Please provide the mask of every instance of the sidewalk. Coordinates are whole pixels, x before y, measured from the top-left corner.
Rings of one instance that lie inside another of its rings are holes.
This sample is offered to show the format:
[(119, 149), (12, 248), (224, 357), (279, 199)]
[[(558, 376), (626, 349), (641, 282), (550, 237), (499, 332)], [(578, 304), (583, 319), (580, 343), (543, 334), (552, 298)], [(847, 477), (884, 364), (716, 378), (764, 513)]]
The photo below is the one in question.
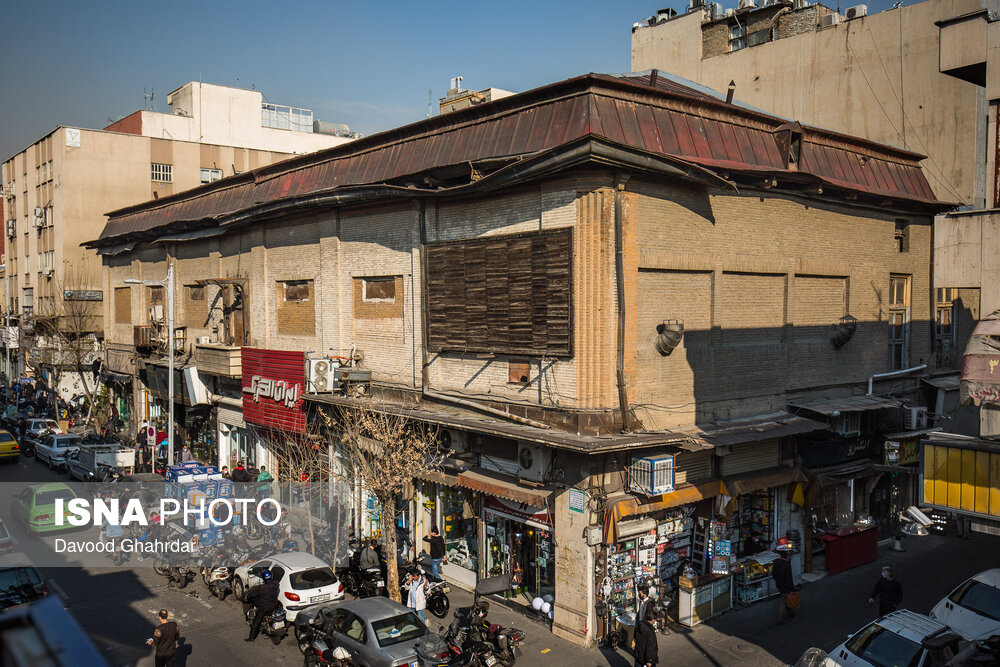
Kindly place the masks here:
[[(660, 664), (720, 667), (766, 667), (793, 664), (807, 648), (814, 646), (829, 650), (876, 617), (875, 611), (867, 605), (867, 599), (883, 565), (890, 564), (904, 589), (904, 607), (925, 614), (933, 605), (967, 577), (996, 565), (996, 549), (1000, 548), (1000, 538), (975, 533), (969, 540), (948, 536), (906, 537), (903, 542), (906, 552), (892, 552), (890, 541), (879, 548), (879, 557), (875, 562), (802, 585), (803, 604), (794, 618), (781, 626), (776, 626), (777, 600), (759, 602), (749, 607), (735, 609), (693, 629), (674, 626), (668, 636), (658, 635)], [(634, 663), (630, 652), (620, 649), (614, 651), (580, 647), (551, 634), (547, 621), (537, 620), (491, 601), (490, 618), (492, 622), (521, 628), (527, 633), (523, 664), (551, 667), (631, 667)], [(445, 620), (428, 617), (428, 625), (435, 631), (440, 623), (447, 626), (454, 610), (472, 605), (472, 594), (452, 585), (452, 608)]]

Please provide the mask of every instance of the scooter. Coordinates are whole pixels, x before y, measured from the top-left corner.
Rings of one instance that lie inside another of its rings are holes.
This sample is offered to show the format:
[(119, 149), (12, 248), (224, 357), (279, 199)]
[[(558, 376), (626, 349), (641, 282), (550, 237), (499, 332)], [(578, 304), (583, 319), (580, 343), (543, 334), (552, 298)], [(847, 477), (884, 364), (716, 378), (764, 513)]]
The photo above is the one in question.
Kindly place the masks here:
[[(353, 664), (350, 654), (344, 647), (331, 648), (329, 640), (322, 630), (310, 624), (297, 623), (295, 627), (295, 636), (299, 649), (304, 654), (304, 667), (313, 667), (317, 665), (330, 665), (334, 667), (346, 667)], [(319, 622), (319, 617), (313, 621)]]
[[(286, 615), (285, 609), (280, 606), (267, 613), (261, 625), (261, 632), (270, 638), (274, 645), (279, 645), (284, 637), (288, 634)], [(250, 606), (245, 613), (245, 618), (248, 623), (252, 623), (257, 611), (255, 606)]]
[(523, 655), (521, 648), (526, 636), (524, 631), (513, 627), (505, 628), (498, 624), (493, 624), (488, 621), (489, 602), (478, 598), (483, 595), (501, 593), (511, 588), (511, 575), (500, 575), (482, 579), (474, 588), (474, 604), (469, 613), (469, 640), (473, 642), (487, 642), (493, 645), (495, 656), (504, 667), (509, 667), (514, 664), (518, 655)]

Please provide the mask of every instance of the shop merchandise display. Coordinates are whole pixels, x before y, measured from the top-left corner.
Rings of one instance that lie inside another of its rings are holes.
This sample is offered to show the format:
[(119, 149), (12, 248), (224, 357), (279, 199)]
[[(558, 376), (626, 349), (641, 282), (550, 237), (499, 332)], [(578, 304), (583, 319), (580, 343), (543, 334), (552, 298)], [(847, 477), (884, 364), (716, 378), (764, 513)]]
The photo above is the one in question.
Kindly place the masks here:
[(771, 568), (774, 562), (780, 557), (776, 552), (768, 551), (744, 559), (735, 570), (736, 596), (736, 603), (744, 605), (748, 605), (760, 600), (766, 599), (778, 594), (771, 573)]

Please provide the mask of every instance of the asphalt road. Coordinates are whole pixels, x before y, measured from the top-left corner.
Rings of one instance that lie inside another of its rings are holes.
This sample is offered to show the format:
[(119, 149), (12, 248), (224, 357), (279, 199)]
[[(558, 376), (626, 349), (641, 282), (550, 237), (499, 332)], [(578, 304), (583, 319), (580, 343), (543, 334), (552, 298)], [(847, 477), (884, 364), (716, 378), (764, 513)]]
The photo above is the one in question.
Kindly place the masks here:
[[(883, 562), (892, 564), (904, 588), (904, 607), (924, 613), (960, 582), (975, 572), (1000, 565), (1000, 538), (978, 534), (967, 540), (952, 536), (907, 537), (903, 554), (880, 548), (879, 561), (803, 586), (803, 604), (796, 617), (781, 627), (775, 625), (776, 602), (768, 601), (727, 613), (693, 630), (675, 628), (671, 635), (660, 638), (660, 665), (764, 667), (792, 663), (811, 645), (830, 650), (851, 633), (875, 617), (866, 601)], [(183, 638), (178, 665), (301, 665), (302, 659), (292, 640), (275, 647), (264, 637), (252, 645), (242, 641), (247, 632), (240, 605), (230, 597), (223, 603), (210, 596), (200, 581), (192, 582), (182, 591), (171, 589), (150, 568), (68, 567), (42, 568), (51, 588), (66, 601), (68, 608), (111, 665), (152, 665), (150, 652), (143, 642), (151, 635), (159, 608), (167, 608), (180, 624)], [(491, 611), (492, 621), (523, 628), (528, 636), (521, 664), (551, 667), (630, 667), (633, 663), (627, 652), (584, 649), (553, 636), (544, 622), (494, 605)], [(8, 513), (11, 487), (1, 483), (57, 481), (64, 479), (36, 461), (24, 458), (16, 465), (0, 466), (0, 517)], [(20, 547), (29, 547), (39, 539), (27, 536), (19, 525), (7, 523)], [(472, 604), (472, 596), (453, 587), (452, 609)], [(439, 622), (431, 617), (433, 630)]]

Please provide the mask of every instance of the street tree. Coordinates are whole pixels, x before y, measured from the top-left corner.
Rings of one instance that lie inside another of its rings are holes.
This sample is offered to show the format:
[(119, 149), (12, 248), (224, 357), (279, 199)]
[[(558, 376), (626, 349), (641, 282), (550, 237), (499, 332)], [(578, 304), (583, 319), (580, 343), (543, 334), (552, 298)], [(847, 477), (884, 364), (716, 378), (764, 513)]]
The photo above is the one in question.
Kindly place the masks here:
[(400, 500), (405, 501), (412, 495), (413, 481), (429, 472), (440, 471), (443, 459), (449, 452), (440, 450), (436, 430), (419, 427), (405, 417), (396, 414), (386, 405), (373, 398), (357, 398), (349, 405), (331, 407), (332, 414), (328, 414), (325, 407), (318, 409), (319, 421), (330, 431), (337, 443), (338, 455), (343, 464), (338, 471), (375, 498), (382, 528), (382, 542), (387, 564), (387, 586), (392, 600), (401, 601), (397, 563), (397, 536), (395, 528), (400, 509)]

